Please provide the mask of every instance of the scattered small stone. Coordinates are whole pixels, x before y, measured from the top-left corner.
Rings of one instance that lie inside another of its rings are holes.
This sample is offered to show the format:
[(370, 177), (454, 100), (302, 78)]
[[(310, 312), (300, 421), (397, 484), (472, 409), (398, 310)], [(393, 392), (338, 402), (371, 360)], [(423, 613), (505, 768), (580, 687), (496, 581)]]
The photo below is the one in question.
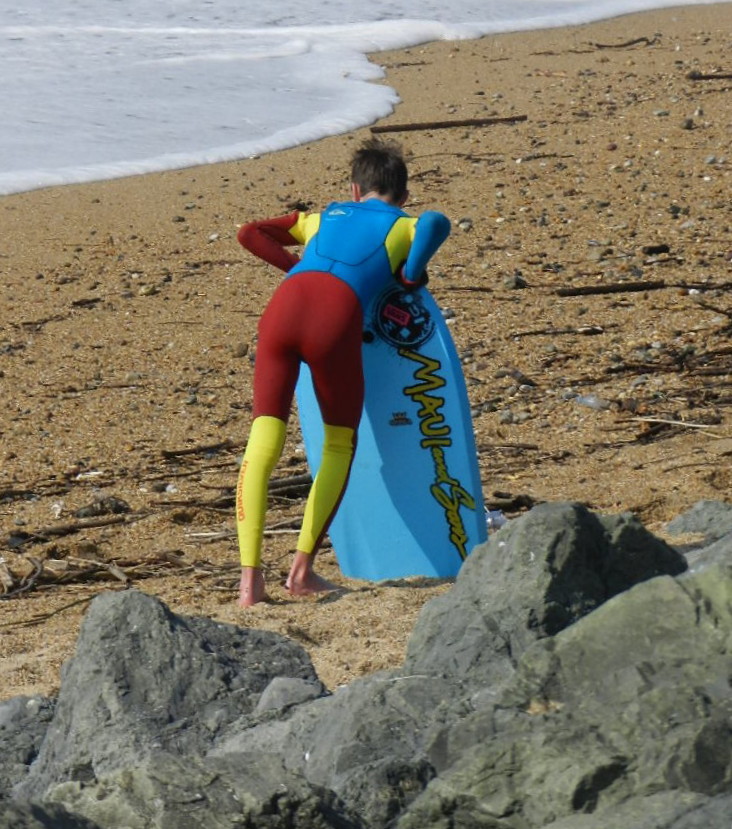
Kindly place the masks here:
[(249, 351), (249, 347), (248, 343), (239, 343), (234, 346), (232, 350), (232, 356), (235, 358), (241, 358), (246, 357)]
[(574, 399), (577, 404), (596, 410), (608, 410), (611, 406), (611, 402), (594, 394), (588, 394), (586, 395), (577, 395)]
[(472, 219), (468, 217), (465, 217), (460, 219), (457, 223), (458, 227), (467, 232), (468, 231), (472, 230), (474, 224)]
[(514, 273), (508, 276), (504, 277), (503, 282), (504, 287), (512, 290), (515, 289), (523, 289), (529, 286), (527, 282), (519, 270), (516, 270)]
[(642, 252), (647, 255), (654, 255), (665, 254), (670, 252), (670, 246), (665, 243), (658, 243), (660, 244), (647, 245), (642, 248)]
[(93, 502), (75, 511), (74, 515), (78, 518), (83, 518), (96, 517), (113, 514), (123, 514), (131, 511), (130, 505), (122, 499), (112, 496), (105, 496), (94, 500)]

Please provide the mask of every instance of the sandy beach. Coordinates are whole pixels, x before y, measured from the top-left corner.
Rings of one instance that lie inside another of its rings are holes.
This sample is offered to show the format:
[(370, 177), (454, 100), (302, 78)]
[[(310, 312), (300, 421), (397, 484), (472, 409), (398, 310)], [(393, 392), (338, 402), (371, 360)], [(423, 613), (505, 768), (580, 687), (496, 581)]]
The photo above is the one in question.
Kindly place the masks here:
[[(373, 56), (403, 100), (392, 116), (373, 126), (390, 128), (407, 153), (411, 174), (409, 212), (438, 209), (450, 216), (454, 230), (432, 267), (430, 289), (449, 314), (473, 406), (485, 502), (513, 518), (540, 501), (578, 500), (600, 512), (634, 511), (653, 532), (701, 499), (730, 500), (732, 443), (732, 150), (732, 3), (630, 15), (591, 25), (432, 44)], [(422, 579), (379, 585), (343, 579), (330, 548), (321, 553), (321, 571), (345, 590), (319, 599), (292, 600), (279, 585), (288, 568), (305, 491), (296, 481), (307, 471), (295, 416), (277, 477), (290, 483), (273, 494), (264, 556), (271, 600), (245, 612), (237, 608), (238, 558), (233, 531), (233, 491), (251, 417), (251, 378), (257, 319), (281, 275), (244, 253), (236, 242), (237, 227), (249, 219), (326, 205), (347, 195), (349, 155), (372, 131), (368, 128), (275, 154), (232, 163), (2, 197), (0, 201), (1, 328), (0, 485), (0, 700), (22, 694), (54, 694), (89, 601), (100, 592), (133, 586), (162, 598), (175, 611), (281, 632), (304, 645), (328, 688), (401, 661), (409, 632), (423, 603), (451, 586)], [(496, 123), (435, 126), (495, 118)]]

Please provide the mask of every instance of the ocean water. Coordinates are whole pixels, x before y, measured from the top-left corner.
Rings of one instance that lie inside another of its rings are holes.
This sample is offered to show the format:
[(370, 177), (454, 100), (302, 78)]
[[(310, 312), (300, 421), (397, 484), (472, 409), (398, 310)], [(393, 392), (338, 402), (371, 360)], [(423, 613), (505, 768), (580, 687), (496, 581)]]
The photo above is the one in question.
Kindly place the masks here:
[(430, 41), (475, 38), (486, 34), (580, 24), (647, 9), (703, 4), (714, 0), (454, 0), (449, 5), (428, 0), (373, 0), (358, 4), (350, 0), (281, 0), (275, 4), (245, 0), (25, 0), (19, 4), (0, 0), (0, 195), (67, 183), (75, 183), (249, 157), (362, 127), (392, 112), (399, 99), (393, 89), (373, 82), (384, 74), (366, 54)]

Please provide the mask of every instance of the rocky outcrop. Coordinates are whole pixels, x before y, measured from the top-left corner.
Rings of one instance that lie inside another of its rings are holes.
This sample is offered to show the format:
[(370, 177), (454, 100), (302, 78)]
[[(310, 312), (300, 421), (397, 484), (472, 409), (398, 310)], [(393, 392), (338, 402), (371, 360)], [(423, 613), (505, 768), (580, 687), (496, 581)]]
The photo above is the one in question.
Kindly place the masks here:
[[(497, 829), (729, 829), (732, 812), (732, 532), (703, 532), (714, 557), (694, 551), (698, 565), (688, 570), (685, 558), (629, 515), (599, 517), (578, 504), (545, 504), (509, 523), (469, 557), (451, 591), (426, 605), (413, 631), (403, 667), (356, 681), (332, 694), (325, 693), (304, 650), (282, 636), (174, 615), (157, 599), (134, 590), (102, 595), (92, 603), (56, 700), (12, 700), (0, 705), (0, 736), (11, 749), (0, 757), (0, 827), (191, 829), (202, 827), (465, 829), (476, 826)], [(715, 515), (725, 516), (728, 505), (717, 503)]]

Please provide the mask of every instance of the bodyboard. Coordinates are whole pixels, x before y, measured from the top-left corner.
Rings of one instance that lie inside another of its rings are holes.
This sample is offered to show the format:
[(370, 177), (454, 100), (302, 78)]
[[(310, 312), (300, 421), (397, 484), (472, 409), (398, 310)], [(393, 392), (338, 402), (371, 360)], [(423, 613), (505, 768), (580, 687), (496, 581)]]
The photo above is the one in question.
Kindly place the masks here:
[[(363, 356), (365, 383), (365, 402), (349, 484), (328, 532), (344, 576), (374, 581), (414, 576), (454, 577), (472, 548), (486, 539), (487, 529), (472, 422), (463, 372), (449, 329), (432, 295), (424, 288), (410, 293), (392, 285), (374, 299), (365, 312)], [(323, 437), (322, 421), (308, 366), (303, 363), (296, 391), (299, 415), (309, 468), (314, 477), (320, 462)]]

